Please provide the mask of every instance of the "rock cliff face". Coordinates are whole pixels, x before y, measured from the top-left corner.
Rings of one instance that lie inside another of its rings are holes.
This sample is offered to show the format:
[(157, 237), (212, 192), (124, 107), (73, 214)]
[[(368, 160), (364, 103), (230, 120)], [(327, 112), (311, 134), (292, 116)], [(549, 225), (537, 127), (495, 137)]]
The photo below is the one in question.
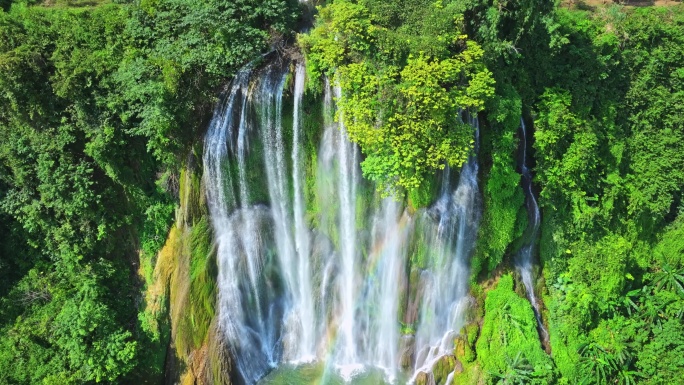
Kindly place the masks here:
[(176, 212), (176, 219), (163, 248), (157, 256), (153, 280), (146, 293), (148, 312), (156, 317), (156, 322), (149, 323), (160, 329), (161, 343), (167, 345), (165, 368), (165, 384), (206, 384), (229, 385), (232, 361), (218, 326), (216, 307), (216, 280), (217, 272), (211, 227), (209, 223), (206, 201), (201, 181), (201, 170), (198, 166), (192, 153), (180, 175), (180, 204)]

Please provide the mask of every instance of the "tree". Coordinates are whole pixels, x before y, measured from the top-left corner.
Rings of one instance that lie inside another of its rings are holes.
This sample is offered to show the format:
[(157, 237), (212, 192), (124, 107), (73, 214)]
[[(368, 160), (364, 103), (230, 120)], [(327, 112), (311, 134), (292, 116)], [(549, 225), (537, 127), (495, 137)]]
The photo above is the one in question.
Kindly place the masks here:
[(388, 57), (385, 53), (404, 43), (393, 40), (404, 37), (401, 24), (387, 27), (373, 23), (374, 17), (362, 3), (352, 3), (344, 0), (335, 2), (321, 9), (316, 28), (308, 35), (300, 36), (300, 44), (305, 52), (310, 75), (314, 79), (324, 74), (330, 76), (335, 73), (335, 81), (340, 87), (338, 119), (343, 122), (351, 140), (359, 144), (366, 157), (361, 166), (365, 176), (377, 183), (378, 189), (386, 194), (404, 190), (409, 192), (428, 187), (430, 175), (447, 165), (457, 169), (465, 162), (473, 147), (473, 130), (461, 121), (461, 109), (476, 114), (484, 108), (485, 101), (492, 97), (494, 92), (492, 75), (483, 63), (483, 49), (463, 33), (462, 18), (454, 8), (433, 8), (440, 23), (433, 27), (440, 48), (429, 54), (422, 51), (409, 53), (405, 58)]

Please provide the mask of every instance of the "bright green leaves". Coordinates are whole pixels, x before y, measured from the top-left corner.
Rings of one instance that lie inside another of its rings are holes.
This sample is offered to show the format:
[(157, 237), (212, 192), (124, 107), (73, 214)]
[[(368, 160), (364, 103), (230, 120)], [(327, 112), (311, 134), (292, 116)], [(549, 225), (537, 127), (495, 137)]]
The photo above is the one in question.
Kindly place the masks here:
[(578, 352), (580, 356), (581, 373), (582, 383), (607, 384), (614, 382), (614, 379), (619, 379), (619, 383), (629, 385), (635, 383), (637, 373), (629, 370), (632, 359), (628, 354), (622, 354), (610, 352), (596, 342), (582, 345)]
[[(483, 197), (486, 208), (483, 213), (475, 256), (471, 261), (472, 275), (478, 274), (480, 268), (485, 267), (487, 271), (493, 271), (502, 260), (506, 249), (513, 240), (521, 235), (526, 223), (518, 223), (528, 215), (518, 215), (519, 211), (523, 210), (524, 195), (520, 184), (521, 176), (516, 170), (516, 160), (514, 156), (518, 147), (518, 142), (515, 136), (520, 126), (520, 112), (522, 108), (522, 102), (519, 95), (511, 85), (499, 83), (500, 95), (492, 99), (487, 107), (487, 113), (491, 130), (483, 130), (481, 141), (483, 145), (481, 154), (489, 153), (491, 157), (491, 166), (488, 171), (483, 191)], [(487, 147), (491, 142), (491, 150)]]
[(307, 72), (316, 78), (323, 74), (331, 76), (338, 67), (349, 62), (349, 58), (358, 58), (369, 52), (373, 38), (374, 28), (370, 21), (368, 12), (364, 6), (345, 0), (341, 0), (319, 8), (316, 26), (309, 35), (300, 35), (299, 42), (301, 46), (307, 54)]
[[(362, 164), (364, 175), (377, 182), (381, 191), (400, 189), (412, 190), (419, 188), (426, 178), (446, 163), (457, 169), (465, 162), (472, 146), (473, 130), (459, 120), (459, 107), (478, 109), (480, 102), (469, 96), (468, 90), (446, 87), (464, 77), (467, 63), (456, 59), (432, 60), (422, 56), (410, 59), (398, 76), (392, 67), (377, 74), (368, 63), (355, 63), (339, 68), (338, 78), (342, 91), (342, 97), (338, 102), (341, 109), (340, 117), (345, 123), (351, 139), (360, 145), (367, 158)], [(491, 81), (485, 85), (491, 90)]]
[(676, 269), (684, 267), (684, 215), (680, 214), (674, 222), (667, 227), (660, 237), (658, 244), (656, 245), (654, 249), (652, 262), (661, 265), (669, 265)]
[[(494, 79), (483, 63), (483, 51), (479, 45), (462, 33), (461, 18), (452, 8), (446, 9), (440, 6), (436, 11), (442, 23), (427, 29), (441, 29), (437, 41), (439, 56), (421, 52), (411, 52), (402, 60), (389, 53), (406, 51), (407, 41), (404, 29), (416, 25), (398, 22), (393, 25), (379, 25), (373, 22), (376, 16), (369, 11), (363, 3), (357, 4), (342, 0), (321, 8), (316, 28), (308, 35), (300, 36), (300, 44), (305, 52), (310, 77), (335, 74), (335, 80), (341, 88), (339, 119), (344, 123), (352, 141), (358, 143), (366, 157), (362, 165), (364, 175), (377, 183), (378, 189), (386, 194), (424, 188), (428, 178), (447, 164), (457, 169), (465, 162), (473, 147), (473, 129), (460, 121), (459, 112), (464, 109), (476, 114), (494, 94)], [(392, 5), (382, 6), (369, 1), (372, 10), (387, 12)], [(421, 26), (433, 17), (428, 13), (423, 15), (424, 19), (411, 22)], [(443, 20), (449, 20), (450, 26), (442, 31)]]
[(396, 73), (395, 68), (387, 68), (377, 71), (367, 62), (353, 63), (340, 68), (336, 79), (342, 89), (344, 96), (336, 102), (341, 106), (341, 110), (338, 114), (338, 119), (342, 119), (352, 140), (369, 149), (380, 150), (372, 146), (381, 144), (386, 139), (382, 129), (378, 128), (378, 110), (382, 104), (390, 104), (383, 97), (383, 93), (387, 93), (388, 97), (392, 98), (394, 80)]
[(94, 281), (86, 278), (80, 283), (81, 287), (74, 293), (70, 293), (59, 312), (53, 320), (51, 341), (61, 354), (66, 357), (69, 369), (73, 370), (80, 381), (112, 381), (131, 370), (134, 365), (134, 360), (136, 352), (136, 343), (131, 340), (131, 332), (118, 329), (112, 318), (113, 314), (99, 299), (101, 287)]
[(613, 168), (617, 161), (607, 150), (610, 124), (582, 118), (574, 113), (572, 107), (572, 96), (568, 92), (558, 89), (548, 89), (542, 97), (539, 106), (539, 114), (535, 123), (535, 146), (538, 156), (538, 177), (543, 188), (541, 193), (544, 203), (548, 202), (557, 205), (562, 201), (564, 206), (555, 206), (556, 209), (571, 208), (574, 221), (585, 226), (591, 226), (598, 215), (610, 216), (608, 209), (612, 208), (612, 202), (605, 212), (601, 213), (599, 195), (610, 188), (609, 183), (604, 182), (604, 175)]
[(295, 2), (286, 0), (269, 0), (256, 3), (250, 0), (214, 1), (161, 0), (147, 3), (141, 8), (132, 7), (122, 39), (126, 44), (123, 57), (113, 79), (119, 92), (111, 94), (108, 102), (121, 108), (118, 116), (127, 123), (128, 133), (146, 138), (148, 150), (167, 166), (177, 165), (180, 154), (205, 125), (196, 110), (214, 102), (216, 87), (221, 85), (243, 65), (268, 48), (269, 29), (278, 34), (287, 33), (286, 28), (295, 18)]
[[(572, 311), (573, 305), (582, 303), (596, 312), (605, 312), (611, 299), (620, 296), (625, 287), (627, 267), (632, 256), (631, 250), (633, 246), (628, 240), (619, 235), (610, 235), (600, 239), (600, 241), (594, 244), (580, 243), (573, 252), (575, 257), (568, 261), (569, 274), (575, 278), (575, 290), (567, 293), (565, 305)], [(582, 317), (578, 314), (578, 318), (582, 318), (587, 326), (591, 321), (590, 316)], [(586, 302), (589, 298), (586, 294), (591, 295), (591, 302)]]
[(536, 327), (537, 323), (530, 303), (513, 291), (513, 279), (511, 275), (503, 275), (500, 279), (496, 288), (488, 293), (485, 303), (485, 316), (481, 331), (476, 347), (478, 358), (483, 370), (491, 377), (506, 378), (517, 378), (524, 374), (526, 384), (546, 384), (552, 381), (554, 373), (553, 365), (550, 358), (541, 348)]
[(649, 377), (644, 383), (649, 384), (665, 384), (676, 383), (681, 380), (684, 373), (684, 327), (681, 320), (672, 319), (663, 323), (661, 328), (654, 328), (653, 333), (653, 338), (639, 351), (637, 366), (643, 374), (643, 377)]
[[(655, 337), (668, 323), (680, 322), (684, 309), (681, 292), (683, 243), (681, 237), (684, 138), (682, 132), (682, 84), (679, 72), (683, 58), (682, 8), (646, 7), (634, 11), (614, 6), (588, 12), (560, 9), (538, 20), (547, 24), (547, 35), (534, 26), (535, 42), (506, 38), (518, 33), (519, 26), (535, 20), (517, 17), (509, 22), (500, 23), (512, 14), (490, 8), (484, 20), (492, 22), (475, 24), (485, 48), (505, 49), (506, 39), (520, 49), (517, 55), (502, 55), (507, 65), (495, 66), (497, 79), (510, 75), (535, 119), (535, 183), (541, 188), (540, 203), (544, 209), (540, 253), (547, 282), (556, 282), (545, 302), (548, 307), (551, 343), (556, 362), (567, 383), (668, 383), (681, 376), (683, 366), (664, 352), (664, 346), (674, 346), (679, 340), (673, 336)], [(663, 338), (649, 354), (662, 356), (669, 363), (657, 369), (654, 360), (639, 353), (656, 338)], [(522, 11), (531, 2), (519, 2)]]
[[(111, 382), (133, 369), (137, 351), (131, 333), (117, 324), (116, 313), (102, 301), (107, 294), (100, 280), (107, 277), (100, 276), (96, 270), (107, 270), (106, 266), (102, 265), (76, 272), (63, 272), (59, 274), (44, 271), (47, 265), (43, 265), (30, 271), (9, 295), (15, 306), (23, 307), (24, 312), (13, 323), (5, 327), (0, 342), (0, 382), (7, 383), (21, 382), (26, 383), (70, 384), (90, 382)], [(11, 367), (4, 366), (11, 363)]]

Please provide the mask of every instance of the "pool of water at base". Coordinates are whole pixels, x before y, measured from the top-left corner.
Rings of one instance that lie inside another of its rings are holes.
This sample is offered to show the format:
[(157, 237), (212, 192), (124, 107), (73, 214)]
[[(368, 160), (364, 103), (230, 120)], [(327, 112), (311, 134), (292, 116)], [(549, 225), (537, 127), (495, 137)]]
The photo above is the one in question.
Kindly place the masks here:
[(325, 363), (311, 363), (298, 365), (284, 364), (274, 369), (265, 377), (259, 381), (258, 385), (400, 385), (407, 384), (408, 380), (406, 376), (401, 374), (391, 383), (386, 380), (384, 373), (381, 369), (370, 368), (358, 370), (353, 374), (349, 376), (347, 380), (340, 374), (340, 370), (332, 366), (326, 367)]

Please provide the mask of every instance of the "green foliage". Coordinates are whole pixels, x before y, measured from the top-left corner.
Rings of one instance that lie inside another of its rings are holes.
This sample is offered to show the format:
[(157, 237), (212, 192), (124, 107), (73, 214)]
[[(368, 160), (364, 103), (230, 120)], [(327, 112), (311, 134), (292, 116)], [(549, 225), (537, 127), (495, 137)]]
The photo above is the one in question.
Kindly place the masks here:
[(420, 187), (410, 190), (408, 194), (408, 201), (411, 207), (415, 209), (429, 206), (433, 201), (436, 194), (438, 190), (438, 185), (434, 177), (432, 178), (426, 178), (423, 182)]
[[(684, 216), (680, 214), (669, 226), (664, 229), (663, 233), (659, 236), (659, 240), (654, 248), (652, 257), (653, 258), (652, 262), (663, 265), (668, 265), (676, 269), (684, 267)], [(682, 212), (680, 208), (680, 213)]]
[(300, 42), (307, 55), (307, 71), (310, 79), (318, 79), (322, 73), (332, 77), (335, 70), (347, 62), (347, 55), (358, 55), (370, 50), (375, 28), (370, 21), (368, 11), (363, 5), (344, 0), (334, 2), (324, 7), (320, 7), (317, 19), (317, 26), (307, 35), (300, 35)]
[[(490, 131), (485, 133), (482, 141), (486, 144), (480, 153), (491, 155), (491, 167), (486, 177), (486, 183), (483, 190), (485, 207), (483, 218), (480, 228), (476, 258), (486, 260), (484, 267), (487, 271), (491, 271), (497, 267), (502, 260), (506, 250), (513, 240), (523, 234), (516, 230), (516, 222), (519, 210), (523, 205), (524, 197), (520, 184), (520, 175), (516, 170), (515, 156), (517, 145), (514, 135), (520, 126), (521, 100), (514, 88), (509, 85), (498, 84), (497, 92), (503, 94), (491, 101), (488, 108), (489, 124)], [(473, 269), (473, 275), (479, 274), (479, 269)]]
[(142, 250), (145, 255), (151, 258), (162, 247), (167, 235), (167, 233), (173, 217), (174, 205), (169, 202), (164, 202), (165, 195), (162, 196), (161, 202), (151, 204), (145, 211), (145, 219), (140, 236), (142, 241)]
[[(320, 76), (328, 76), (341, 87), (339, 119), (364, 153), (363, 171), (384, 193), (405, 192), (414, 210), (429, 204), (435, 193), (435, 172), (446, 165), (458, 169), (473, 149), (472, 129), (459, 120), (461, 109), (483, 117), (480, 153), (484, 210), (473, 273), (496, 268), (524, 227), (523, 196), (515, 166), (516, 134), (521, 114), (534, 118), (534, 171), (544, 215), (540, 253), (548, 294), (545, 298), (553, 359), (542, 352), (530, 303), (514, 293), (512, 276), (505, 275), (487, 297), (481, 333), (466, 327), (463, 356), (469, 379), (481, 368), (491, 383), (553, 383), (557, 366), (561, 383), (675, 384), (683, 377), (684, 240), (684, 110), (684, 8), (597, 8), (593, 13), (556, 8), (551, 1), (437, 0), (336, 0), (320, 8), (315, 28), (298, 40), (306, 55), (310, 91), (320, 91)], [(146, 327), (152, 317), (162, 317), (166, 304), (136, 319), (138, 289), (130, 277), (138, 255), (147, 274), (172, 222), (175, 195), (192, 202), (192, 209), (181, 217), (190, 230), (179, 243), (187, 246), (181, 279), (188, 279), (177, 341), (187, 349), (206, 341), (215, 312), (216, 272), (209, 225), (201, 210), (199, 178), (177, 176), (203, 129), (218, 90), (239, 67), (268, 48), (279, 49), (296, 15), (295, 1), (152, 0), (132, 4), (57, 0), (54, 7), (0, 0), (0, 359), (0, 383), (60, 383), (125, 382), (142, 378), (141, 372), (159, 373), (167, 329)], [(304, 103), (307, 175), (314, 175), (322, 116), (315, 92), (308, 92)], [(434, 262), (429, 242), (419, 233), (411, 243), (411, 282), (417, 284), (421, 269)], [(314, 179), (306, 179), (306, 195), (311, 223), (319, 219)], [(251, 201), (266, 201), (267, 189), (257, 187)], [(258, 186), (264, 177), (250, 170), (250, 185)], [(255, 146), (249, 154), (261, 163), (261, 149)], [(370, 199), (360, 202), (357, 212), (375, 203)], [(411, 333), (413, 325), (401, 325), (404, 333)]]
[[(460, 109), (468, 109), (474, 113), (483, 109), (485, 101), (493, 95), (493, 77), (483, 64), (483, 52), (479, 45), (463, 34), (462, 17), (453, 6), (443, 7), (439, 4), (422, 4), (425, 20), (398, 21), (388, 26), (381, 22), (395, 19), (388, 8), (399, 6), (393, 3), (380, 6), (374, 1), (355, 3), (342, 0), (321, 8), (315, 29), (308, 35), (300, 35), (300, 44), (305, 52), (310, 79), (335, 75), (335, 82), (341, 87), (339, 120), (343, 122), (351, 140), (359, 144), (366, 157), (362, 164), (363, 175), (377, 183), (378, 189), (386, 194), (404, 190), (411, 192), (418, 202), (425, 201), (423, 191), (430, 189), (428, 178), (446, 164), (457, 169), (466, 161), (472, 147), (472, 130), (459, 119)], [(404, 55), (394, 56), (394, 52), (403, 52), (407, 37), (406, 29), (425, 27), (419, 32), (418, 42), (427, 36), (421, 34), (434, 33), (437, 49), (423, 50), (420, 42), (414, 50), (409, 39), (409, 51)], [(440, 22), (426, 27), (430, 21)], [(380, 12), (379, 16), (372, 14), (374, 10)]]
[(681, 191), (684, 184), (684, 163), (682, 141), (684, 119), (681, 112), (681, 100), (684, 93), (684, 73), (681, 67), (684, 54), (682, 26), (684, 16), (680, 7), (674, 10), (656, 9), (648, 11), (637, 11), (625, 18), (619, 32), (631, 36), (623, 56), (630, 64), (630, 86), (625, 98), (625, 109), (632, 111), (626, 122), (631, 134), (627, 144), (630, 154), (629, 197), (629, 213), (642, 214), (661, 219), (675, 208), (675, 202), (681, 199)]
[(520, 351), (515, 358), (511, 359), (507, 357), (506, 360), (507, 366), (505, 372), (493, 375), (498, 378), (497, 385), (507, 385), (512, 384), (521, 385), (531, 383), (533, 380), (534, 370), (527, 360), (521, 357)]
[(476, 357), (476, 343), (479, 333), (479, 328), (477, 324), (473, 323), (465, 327), (461, 334), (465, 335), (463, 360), (467, 363), (475, 361)]
[(529, 302), (516, 294), (513, 290), (513, 279), (511, 275), (503, 275), (496, 288), (488, 293), (485, 303), (485, 315), (481, 333), (476, 345), (478, 358), (484, 370), (492, 376), (500, 379), (500, 383), (519, 383), (524, 377), (525, 383), (536, 384), (548, 384), (554, 379), (553, 363), (549, 356), (542, 350), (537, 333), (535, 316)]
[[(196, 113), (198, 108), (207, 108), (206, 104), (213, 101), (215, 90), (228, 77), (233, 75), (238, 67), (252, 58), (256, 53), (265, 49), (269, 37), (268, 28), (282, 33), (294, 17), (294, 2), (285, 0), (269, 0), (255, 5), (250, 0), (226, 1), (213, 0), (199, 3), (182, 0), (142, 2), (140, 7), (131, 7), (131, 20), (127, 25), (126, 36), (133, 44), (127, 47), (122, 62), (113, 77), (114, 82), (119, 86), (120, 94), (110, 102), (116, 106), (119, 117), (125, 121), (133, 120), (134, 124), (127, 128), (128, 134), (148, 137), (147, 147), (156, 157), (170, 165), (180, 156), (198, 130), (204, 128), (203, 116)], [(154, 39), (148, 38), (154, 30)]]
[[(121, 5), (99, 2), (58, 2), (53, 7), (33, 6), (33, 1), (0, 4), (8, 12), (0, 11), (0, 216), (0, 301), (4, 307), (0, 312), (0, 360), (2, 383), (70, 383), (113, 382), (132, 377), (131, 370), (149, 371), (145, 358), (157, 352), (138, 353), (140, 349), (163, 349), (159, 336), (135, 322), (140, 288), (133, 283), (138, 258), (150, 275), (154, 256), (166, 238), (174, 211), (174, 197), (179, 191), (178, 170), (205, 126), (218, 89), (240, 66), (267, 48), (272, 34), (283, 34), (295, 19), (296, 2), (287, 0), (251, 1), (211, 1), (161, 0)], [(193, 269), (197, 301), (192, 308), (196, 324), (207, 324), (213, 313), (212, 263), (206, 245), (197, 244), (197, 253), (207, 252)], [(207, 331), (200, 328), (196, 338), (203, 338)]]
[[(592, 343), (581, 346), (579, 350), (581, 367), (584, 374), (582, 380), (587, 383), (606, 384), (611, 383), (611, 380), (616, 377), (622, 366), (629, 363), (629, 357), (622, 355), (616, 355), (609, 353), (606, 349), (595, 343)], [(623, 381), (628, 384), (635, 382), (631, 377), (622, 377)]]
[[(513, 62), (514, 68), (502, 72), (518, 77), (528, 88), (521, 94), (530, 104), (535, 116), (535, 139), (536, 181), (541, 188), (540, 203), (543, 207), (541, 257), (550, 295), (546, 300), (554, 359), (566, 383), (667, 383), (640, 369), (643, 355), (637, 354), (662, 326), (679, 315), (682, 249), (677, 235), (681, 229), (678, 209), (682, 187), (679, 143), (683, 125), (672, 98), (682, 92), (681, 84), (676, 79), (682, 56), (682, 8), (646, 8), (631, 10), (613, 7), (589, 13), (559, 9), (543, 20), (546, 36), (538, 28), (539, 40), (549, 43), (535, 52), (537, 62), (531, 66), (524, 50)], [(668, 360), (664, 376), (679, 376), (682, 368), (676, 360)], [(500, 67), (493, 67), (496, 79), (502, 76)]]
[(59, 273), (46, 272), (47, 265), (42, 265), (30, 271), (3, 302), (19, 308), (22, 313), (14, 323), (3, 326), (3, 337), (0, 341), (0, 379), (3, 383), (75, 383), (111, 381), (132, 369), (136, 353), (136, 342), (132, 340), (130, 332), (117, 325), (118, 320), (115, 313), (105, 303), (106, 292), (101, 281), (111, 277), (115, 269), (105, 264), (98, 264), (95, 270), (90, 269), (80, 272)]
[(638, 360), (637, 367), (647, 379), (642, 383), (649, 384), (660, 384), (675, 383), (681, 379), (684, 372), (684, 327), (680, 319), (670, 319), (663, 324), (661, 328), (657, 328), (653, 330), (653, 338), (644, 345), (642, 350), (638, 353)]

